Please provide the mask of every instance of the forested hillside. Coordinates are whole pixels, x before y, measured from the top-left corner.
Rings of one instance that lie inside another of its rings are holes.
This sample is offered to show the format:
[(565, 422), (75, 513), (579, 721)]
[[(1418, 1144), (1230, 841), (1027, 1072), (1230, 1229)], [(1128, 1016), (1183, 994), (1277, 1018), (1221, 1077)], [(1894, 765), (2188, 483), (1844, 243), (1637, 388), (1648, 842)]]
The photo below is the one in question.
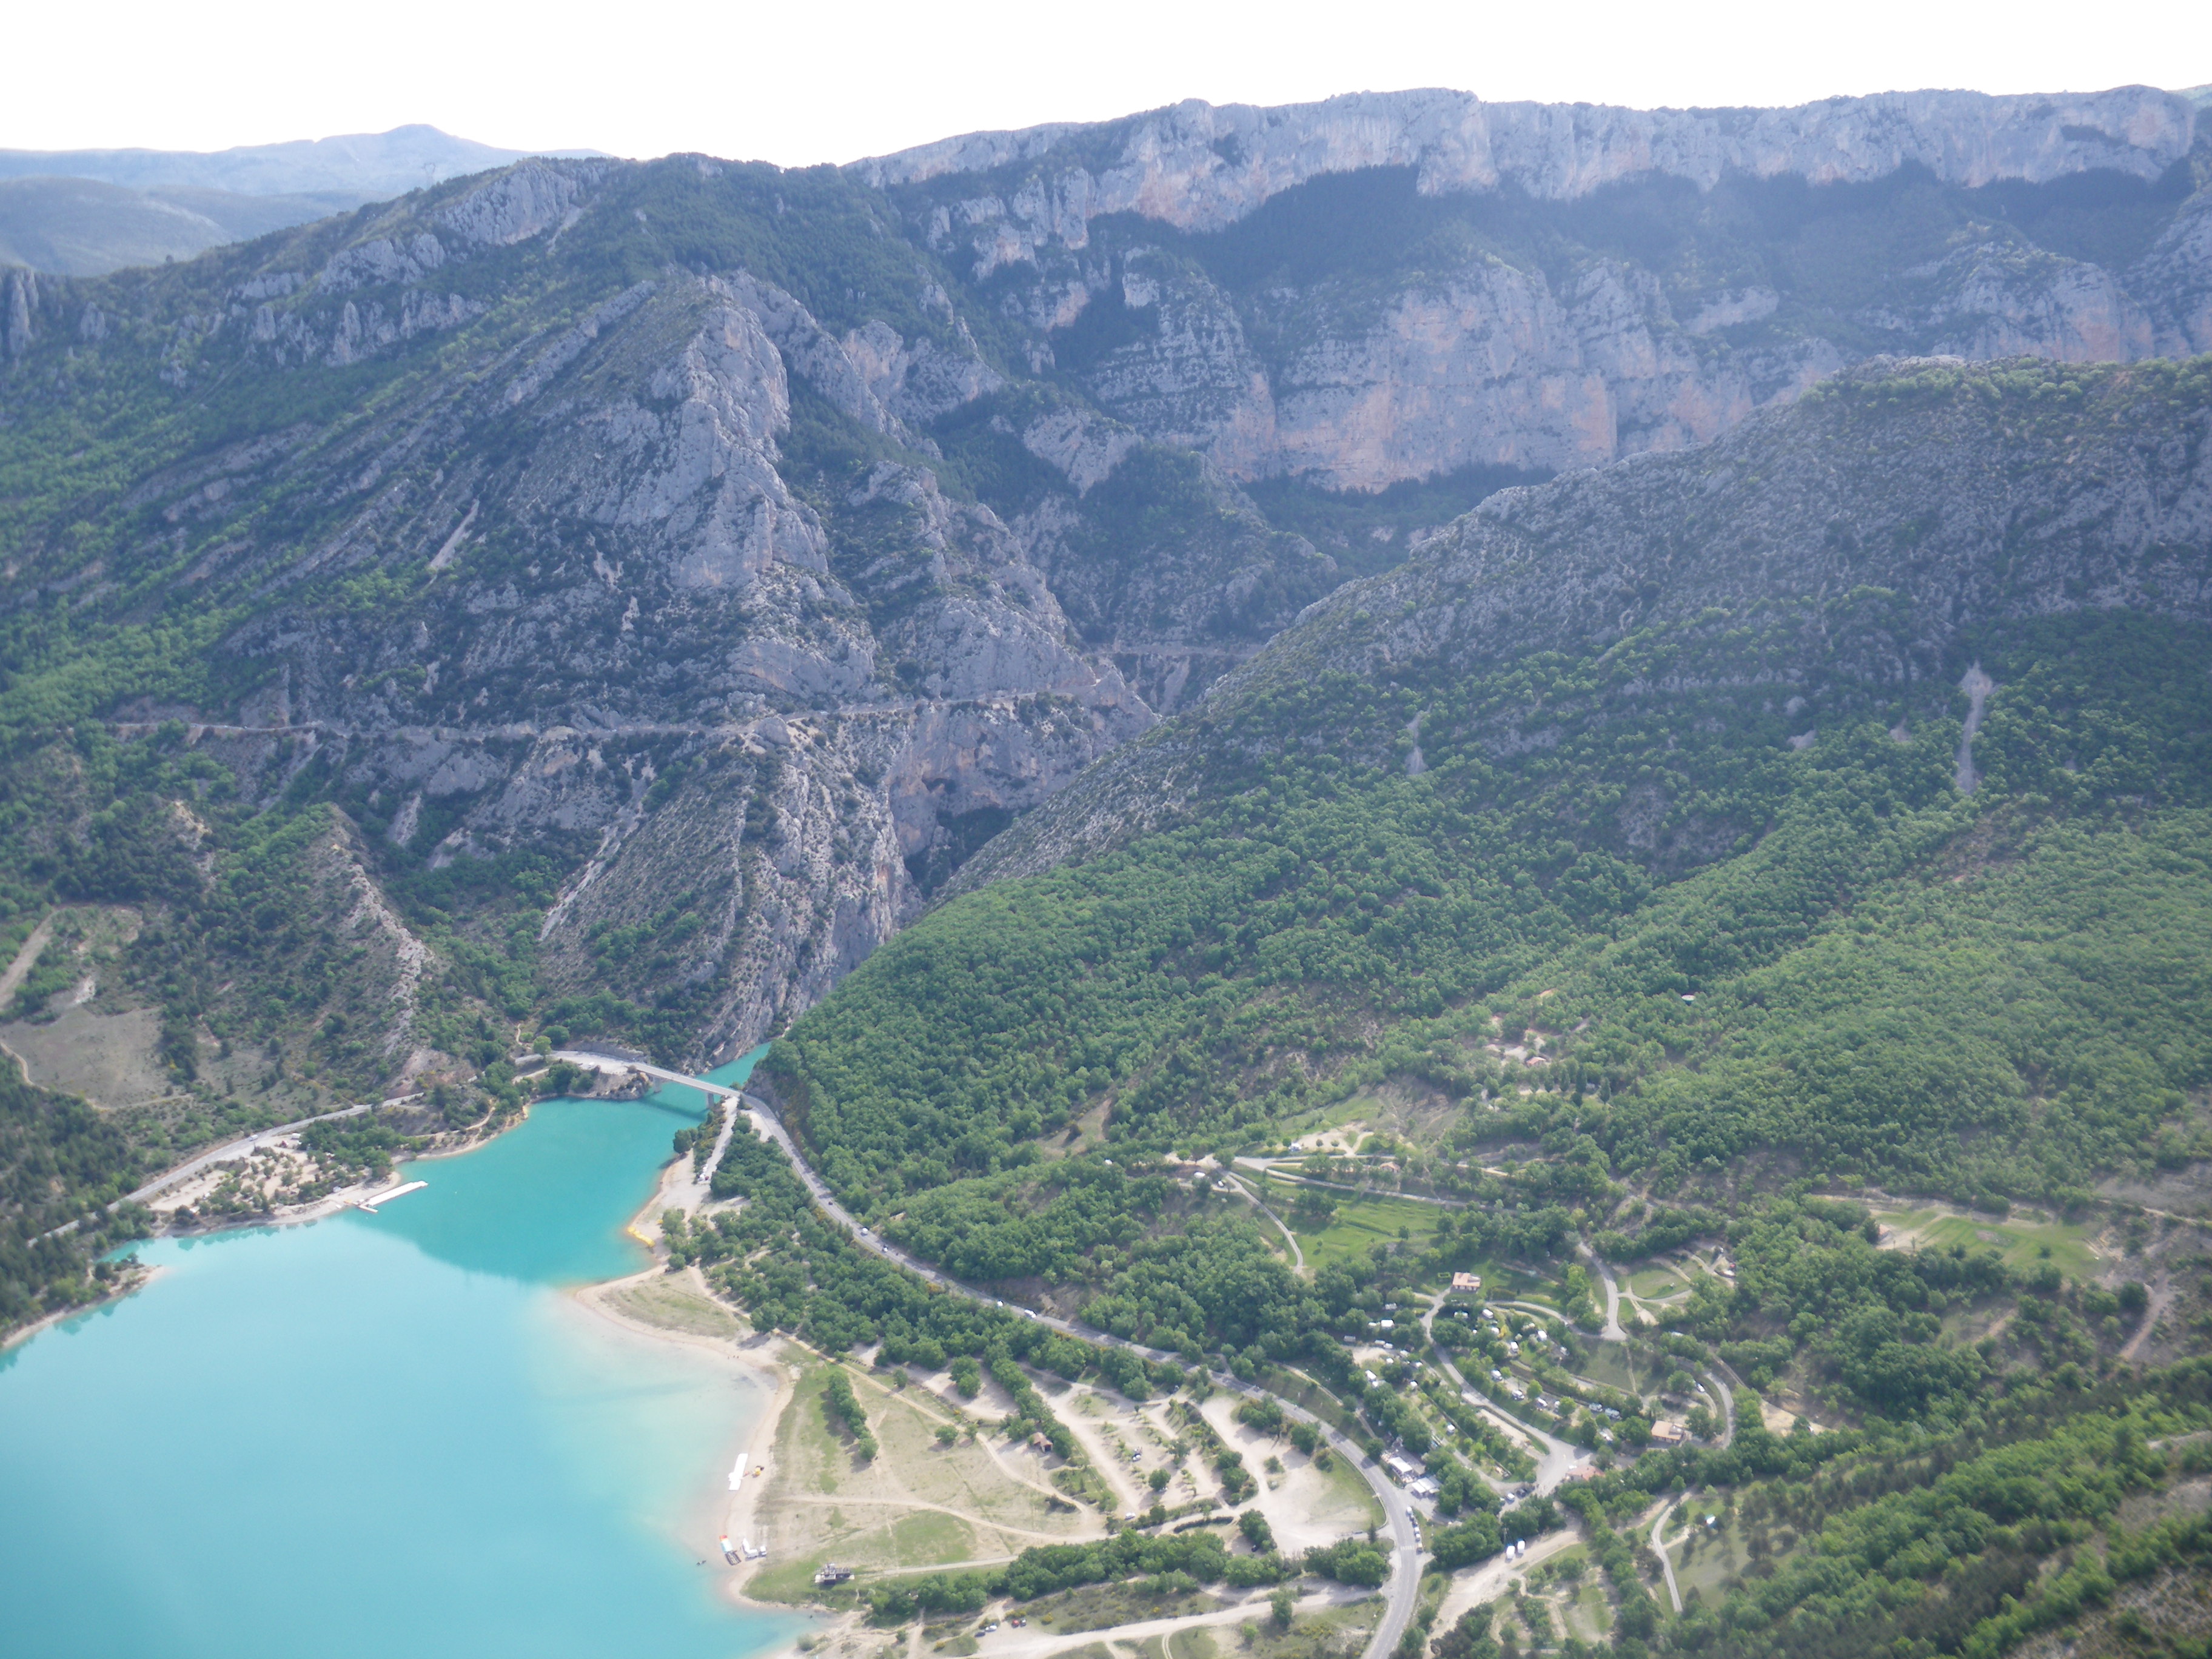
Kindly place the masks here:
[[(1620, 1651), (1759, 1656), (2126, 1651), (2138, 1636), (2202, 1650), (2203, 1334), (2212, 1323), (2203, 1206), (2212, 1052), (2212, 360), (2121, 370), (1897, 362), (1856, 371), (1709, 448), (1498, 495), (1398, 568), (1333, 595), (1206, 701), (1089, 772), (969, 866), (963, 885), (778, 1040), (760, 1073), (848, 1205), (925, 1259), (1128, 1337), (1337, 1401), (1364, 1431), (1425, 1457), (1445, 1515), (1486, 1501), (1454, 1470), (1505, 1455), (1427, 1379), (1440, 1355), (1522, 1369), (1492, 1330), (1407, 1344), (1407, 1316), (1464, 1269), (1560, 1310), (1532, 1377), (1565, 1397), (1531, 1412), (1504, 1370), (1486, 1391), (1519, 1419), (1607, 1449), (1617, 1438), (1577, 1407), (1616, 1291), (1595, 1273), (1676, 1289), (1624, 1322), (1646, 1365), (1718, 1364), (1737, 1386), (1733, 1440), (1700, 1407), (1688, 1448), (1647, 1450), (1569, 1494)], [(838, 1346), (902, 1329), (852, 1268), (817, 1248), (769, 1265), (729, 1229), (700, 1247), (754, 1316)], [(1553, 1576), (1433, 1632), (1436, 1659), (1559, 1646)], [(1639, 1534), (1679, 1494), (1721, 1531), (1679, 1617)], [(1551, 1525), (1527, 1504), (1434, 1540), (1441, 1571)], [(1210, 1173), (1260, 1174), (1261, 1216)], [(1650, 1433), (1630, 1407), (1623, 1450)]]
[[(2204, 343), (2203, 141), (2188, 100), (2133, 88), (2056, 101), (1933, 94), (1772, 112), (1748, 127), (1703, 112), (1547, 113), (1445, 94), (1389, 94), (1277, 111), (1178, 109), (1092, 128), (985, 136), (836, 171), (671, 159), (532, 161), (170, 264), (90, 279), (0, 272), (0, 940), (14, 988), (1, 1033), (33, 1087), (86, 1100), (131, 1150), (96, 1170), (55, 1153), (32, 1212), (68, 1214), (222, 1133), (392, 1093), (457, 1126), (512, 1108), (517, 1045), (593, 1036), (704, 1065), (781, 1031), (944, 895), (1109, 844), (1133, 873), (1093, 901), (1020, 888), (979, 902), (1051, 912), (1042, 944), (972, 947), (1032, 969), (1006, 993), (1051, 1004), (1000, 1020), (988, 963), (899, 1065), (964, 1079), (895, 1088), (960, 1131), (866, 1122), (887, 1084), (823, 1058), (842, 1182), (874, 1193), (987, 1170), (1113, 1097), (1117, 1136), (1249, 1135), (1407, 1042), (1481, 1087), (1468, 1020), (1521, 1018), (1531, 975), (1596, 985), (1589, 940), (1750, 838), (1784, 884), (1846, 879), (1817, 826), (1825, 811), (1898, 814), (1939, 840), (1958, 652), (2009, 650), (2000, 629), (1902, 644), (1853, 563), (1942, 540), (1902, 521), (1838, 538), (1828, 573), (1782, 597), (1825, 621), (1747, 616), (1729, 631), (1642, 592), (1691, 592), (1639, 550), (1630, 591), (1607, 566), (1410, 678), (1279, 651), (1234, 699), (1205, 695), (1350, 576), (1439, 568), (1464, 509), (1565, 465), (1686, 451), (1875, 348), (2130, 360)], [(1809, 1169), (1876, 1160), (1794, 1128), (1818, 1103), (1761, 1070), (1773, 1032), (1729, 1020), (1722, 980), (1814, 947), (1810, 933), (1695, 969), (1701, 1027), (1743, 1100), (1711, 1135), (1620, 1121), (1597, 1138), (1622, 1159), (1733, 1166), (1755, 1142)], [(1887, 1155), (1961, 1190), (2022, 1191), (2079, 1140), (2043, 1129), (2002, 1154), (1876, 1133)], [(1572, 1059), (1608, 1099), (1662, 1100), (1663, 1012), (1610, 1011)], [(1802, 655), (1806, 625), (1834, 631), (1802, 687), (1815, 712), (1666, 704), (1620, 686), (1767, 672)], [(1912, 742), (1849, 759), (1860, 650), (1902, 652)], [(2168, 1055), (2099, 1071), (2118, 1137), (2135, 1133), (2188, 1067)], [(2104, 381), (2030, 379), (1994, 394), (2027, 441)], [(1620, 693), (1640, 714), (1498, 737), (1498, 708), (1602, 705)], [(1638, 620), (1610, 656), (1580, 621), (1539, 652), (1549, 605)], [(1779, 476), (1747, 471), (1711, 499), (1714, 520), (1752, 525)], [(881, 971), (910, 976), (981, 912), (968, 901)], [(1094, 762), (1133, 783), (1036, 815)], [(1987, 1122), (2012, 1052), (1958, 1073)], [(2083, 644), (2100, 665), (2193, 645)], [(2058, 952), (2036, 994), (2070, 998)]]
[[(1339, 593), (1206, 702), (1073, 786), (971, 866), (971, 880), (1097, 847), (1096, 856), (953, 901), (890, 945), (779, 1046), (769, 1066), (848, 1194), (889, 1207), (915, 1189), (994, 1175), (1103, 1102), (1109, 1137), (1150, 1150), (1267, 1140), (1273, 1124), (1396, 1065), (1464, 1097), (1522, 1111), (1488, 1043), (1544, 1032), (1542, 1092), (1620, 1170), (1674, 1189), (1756, 1157), (1953, 1194), (2059, 1197), (2194, 1139), (2184, 1093), (2208, 1081), (2204, 809), (2212, 784), (2212, 640), (2205, 634), (2211, 364), (2122, 371), (1929, 368), (1854, 376), (1706, 451), (1501, 496), (1398, 572)], [(1161, 799), (1181, 801), (1181, 824), (1157, 829)]]
[[(774, 1039), (757, 1084), (868, 1229), (981, 1289), (948, 1296), (836, 1224), (768, 1140), (684, 1129), (715, 1202), (665, 1224), (669, 1257), (766, 1329), (1004, 1394), (1003, 1433), (1049, 1446), (1081, 1502), (1103, 1502), (1042, 1376), (1092, 1370), (1124, 1395), (1260, 1377), (1359, 1445), (1429, 1460), (1442, 1576), (1576, 1522), (1576, 1547), (1450, 1626), (1426, 1591), (1398, 1659), (1490, 1659), (1528, 1648), (1793, 1656), (2203, 1652), (2204, 1438), (2212, 1419), (2212, 154), (2189, 98), (2139, 88), (2046, 99), (1915, 93), (1765, 112), (1550, 109), (1420, 92), (975, 136), (843, 169), (536, 160), (168, 265), (82, 280), (0, 270), (0, 1318), (12, 1327), (106, 1294), (139, 1180), (237, 1132), (395, 1095), (407, 1111), (318, 1127), (346, 1168), (383, 1169), (401, 1130), (489, 1134), (574, 1073), (516, 1067), (574, 1042), (703, 1067)], [(1158, 1593), (1319, 1577), (1371, 1588), (1389, 1560), (1357, 1536), (1285, 1556), (1260, 1528), (1026, 1553), (981, 1578), (866, 1587), (887, 1621), (1152, 1571)], [(1177, 1409), (1233, 1501), (1256, 1480), (1188, 1399)], [(1087, 1347), (1018, 1309), (1078, 1317), (1158, 1352)], [(824, 1409), (873, 1455), (861, 1397), (840, 1374)], [(1664, 1603), (1634, 1528), (1701, 1583)]]

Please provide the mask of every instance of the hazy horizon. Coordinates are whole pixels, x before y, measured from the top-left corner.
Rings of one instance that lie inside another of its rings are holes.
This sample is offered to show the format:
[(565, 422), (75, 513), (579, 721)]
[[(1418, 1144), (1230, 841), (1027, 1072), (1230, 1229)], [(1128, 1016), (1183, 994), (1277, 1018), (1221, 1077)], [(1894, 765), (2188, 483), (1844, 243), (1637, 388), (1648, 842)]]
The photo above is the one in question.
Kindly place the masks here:
[(1609, 0), (1579, 14), (1571, 51), (1542, 20), (1516, 9), (1403, 0), (1360, 9), (1355, 27), (1338, 9), (1291, 8), (1255, 28), (1241, 12), (1140, 1), (1109, 21), (1038, 15), (1000, 0), (971, 0), (916, 27), (911, 12), (870, 1), (796, 15), (787, 9), (672, 6), (647, 27), (608, 35), (580, 7), (540, 11), (526, 30), (491, 8), (404, 1), (374, 35), (254, 0), (216, 38), (172, 10), (129, 0), (108, 49), (94, 60), (76, 51), (68, 19), (52, 11), (20, 20), (20, 60), (45, 65), (0, 111), (0, 149), (46, 151), (136, 149), (209, 152), (428, 125), (488, 145), (522, 151), (593, 149), (634, 158), (688, 151), (792, 166), (848, 162), (968, 132), (1108, 119), (1188, 100), (1279, 106), (1363, 91), (1453, 87), (1492, 101), (1584, 102), (1638, 108), (1796, 106), (1829, 97), (1941, 88), (2005, 94), (2086, 92), (2136, 83), (2185, 90), (2212, 81), (2212, 29), (2195, 9), (2164, 0), (2124, 0), (2087, 39), (2048, 3), (2017, 7), (1994, 29), (1981, 13), (1880, 0), (1842, 34), (1820, 20), (1727, 0), (1662, 16)]

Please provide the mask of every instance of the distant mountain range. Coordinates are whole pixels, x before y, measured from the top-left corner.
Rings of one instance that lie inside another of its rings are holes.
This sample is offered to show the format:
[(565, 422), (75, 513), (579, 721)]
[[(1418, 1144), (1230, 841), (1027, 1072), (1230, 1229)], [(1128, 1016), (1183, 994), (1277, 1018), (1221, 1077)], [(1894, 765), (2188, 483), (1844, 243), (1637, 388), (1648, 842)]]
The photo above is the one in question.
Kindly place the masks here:
[[(242, 147), (206, 153), (130, 149), (62, 151), (0, 150), (0, 261), (58, 274), (85, 276), (183, 258), (466, 174), (507, 165), (530, 153), (485, 145), (418, 123), (383, 132)], [(573, 149), (557, 153), (577, 157), (598, 153)]]

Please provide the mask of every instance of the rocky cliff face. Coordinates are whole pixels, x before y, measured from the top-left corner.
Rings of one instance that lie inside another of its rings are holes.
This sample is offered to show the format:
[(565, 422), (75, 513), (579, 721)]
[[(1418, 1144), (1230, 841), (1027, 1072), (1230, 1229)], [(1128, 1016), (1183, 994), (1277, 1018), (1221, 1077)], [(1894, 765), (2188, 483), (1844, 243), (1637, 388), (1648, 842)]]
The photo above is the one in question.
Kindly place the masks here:
[[(708, 1056), (750, 1047), (917, 911), (929, 886), (989, 834), (1154, 717), (1107, 656), (1085, 648), (1021, 542), (986, 504), (946, 495), (912, 427), (998, 381), (970, 346), (907, 338), (882, 319), (835, 335), (787, 290), (741, 270), (702, 276), (667, 269), (504, 340), (462, 333), (454, 362), (398, 375), (327, 428), (296, 422), (148, 472), (121, 504), (118, 551), (77, 573), (95, 596), (166, 565), (174, 583), (243, 602), (223, 648), (257, 683), (234, 711), (141, 704), (122, 711), (140, 723), (175, 715), (264, 795), (317, 775), (386, 844), (437, 866), (550, 848), (576, 861), (541, 929), (546, 988), (681, 1000)], [(350, 243), (305, 270), (257, 270), (160, 336), (159, 376), (186, 392), (224, 374), (260, 375), (294, 398), (344, 370), (413, 368), (417, 343), (481, 317), (485, 259), (512, 248), (539, 263), (594, 204), (603, 168), (532, 164)], [(105, 292), (15, 284), (25, 332), (125, 307)], [(795, 396), (816, 449), (793, 457)]]
[(1297, 476), (1333, 489), (1369, 489), (1475, 465), (1557, 470), (1700, 443), (1873, 350), (2123, 362), (2209, 349), (2200, 211), (2177, 211), (2207, 172), (2194, 106), (2182, 95), (2130, 88), (2064, 99), (1921, 92), (1766, 111), (1673, 112), (1486, 103), (1453, 92), (1364, 94), (1275, 110), (1193, 104), (1101, 126), (969, 136), (860, 166), (908, 207), (929, 242), (1033, 326), (1066, 336), (1094, 310), (1118, 315), (1109, 349), (1063, 361), (1103, 406), (1149, 436), (1200, 449), (1237, 480)]
[[(1926, 94), (1775, 112), (1676, 113), (1486, 106), (1455, 94), (1408, 94), (1271, 112), (1183, 107), (1105, 126), (976, 137), (835, 173), (670, 161), (536, 161), (179, 265), (88, 282), (9, 273), (0, 286), (0, 448), (23, 486), (6, 520), (0, 607), (26, 644), (2, 713), (18, 729), (99, 715), (138, 733), (175, 714), (263, 801), (320, 796), (349, 813), (393, 871), (552, 869), (534, 969), (545, 997), (647, 1008), (711, 1059), (757, 1042), (920, 909), (989, 837), (1243, 663), (1347, 577), (1381, 568), (1499, 481), (1708, 443), (1879, 349), (2123, 360), (2212, 345), (2212, 242), (2193, 106), (2142, 89), (2040, 101)], [(1138, 815), (1173, 812), (1166, 787)]]
[(1211, 106), (1199, 100), (1115, 122), (965, 135), (856, 165), (854, 171), (881, 187), (994, 173), (1012, 190), (969, 197), (932, 222), (933, 233), (969, 227), (979, 258), (1028, 258), (1047, 240), (1080, 246), (1092, 218), (1129, 212), (1186, 229), (1218, 230), (1249, 214), (1275, 195), (1322, 175), (1412, 166), (1425, 195), (1514, 188), (1536, 199), (1567, 201), (1648, 174), (1680, 179), (1709, 190), (1730, 174), (1796, 177), (1814, 185), (1870, 182), (1915, 164), (1947, 183), (1976, 186), (2008, 179), (2039, 183), (2103, 169), (2153, 179), (2191, 149), (2197, 109), (2187, 94), (2132, 87), (2098, 94), (2001, 96), (1929, 90), (1831, 100), (1796, 108), (1644, 111), (1601, 106), (1489, 102), (1449, 89), (1353, 94), (1306, 106)]

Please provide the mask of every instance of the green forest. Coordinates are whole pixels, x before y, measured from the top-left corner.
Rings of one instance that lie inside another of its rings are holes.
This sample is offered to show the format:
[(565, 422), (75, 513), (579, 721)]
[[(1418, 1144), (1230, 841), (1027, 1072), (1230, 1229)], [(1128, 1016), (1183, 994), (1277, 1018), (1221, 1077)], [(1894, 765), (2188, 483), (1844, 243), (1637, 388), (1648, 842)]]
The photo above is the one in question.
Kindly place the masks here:
[[(847, 1200), (886, 1214), (925, 1188), (1066, 1179), (1046, 1152), (1102, 1099), (1111, 1102), (1104, 1139), (1126, 1153), (1264, 1143), (1274, 1123), (1401, 1067), (1457, 1098), (1487, 1103), (1505, 1140), (1521, 1109), (1482, 1045), (1493, 1033), (1549, 1032), (1540, 1097), (1567, 1102), (1613, 1176), (1674, 1191), (1752, 1155), (1784, 1155), (1800, 1173), (1888, 1181), (1966, 1200), (2078, 1198), (2081, 1175), (2190, 1154), (2185, 1093), (2206, 1083), (2212, 985), (2201, 950), (2212, 895), (2200, 745), (2212, 721), (2207, 639), (2166, 625), (2095, 621), (2037, 630), (2035, 669), (1995, 696), (1974, 747), (1988, 770), (1972, 798), (1951, 787), (1957, 718), (1923, 717), (1903, 743), (1875, 719), (1767, 759), (1717, 738), (1710, 758), (1668, 754), (1674, 789), (1715, 819), (1759, 824), (1736, 856), (1676, 877), (1557, 835), (1652, 769), (1655, 739), (1598, 724), (1587, 756), (1551, 748), (1522, 775), (1447, 756), (1425, 721), (1425, 773), (1286, 755), (1235, 780), (1201, 821), (1093, 861), (957, 898), (895, 940), (775, 1046), (766, 1072)], [(1348, 725), (1389, 690), (1358, 682), (1314, 691), (1350, 706), (1301, 720)]]
[[(465, 180), (184, 264), (47, 289), (0, 366), (0, 963), (13, 963), (0, 1067), (0, 1332), (94, 1305), (137, 1281), (129, 1249), (149, 1234), (266, 1218), (242, 1191), (167, 1217), (128, 1196), (201, 1148), (355, 1103), (401, 1107), (307, 1128), (318, 1193), (496, 1133), (585, 1076), (552, 1050), (598, 1041), (691, 1072), (771, 1042), (752, 1080), (870, 1240), (834, 1223), (773, 1141), (714, 1115), (675, 1139), (712, 1200), (662, 1218), (663, 1265), (830, 1364), (807, 1422), (857, 1471), (899, 1449), (866, 1387), (943, 1373), (958, 1424), (1050, 1464), (1038, 1498), (1107, 1535), (868, 1580), (837, 1605), (957, 1656), (970, 1615), (1114, 1585), (1136, 1597), (1273, 1592), (1255, 1659), (1306, 1659), (1294, 1594), (1324, 1584), (1338, 1606), (1390, 1583), (1393, 1554), (1373, 1530), (1283, 1544), (1253, 1501), (1285, 1462), (1415, 1457), (1433, 1485), (1416, 1620), (1393, 1659), (2212, 1656), (2212, 627), (2203, 599), (2212, 358), (2112, 365), (1891, 358), (1839, 372), (1705, 445), (1581, 471), (1470, 464), (1363, 495), (1296, 474), (1243, 479), (1203, 447), (1144, 430), (1099, 387), (1211, 283), (1215, 326), (1277, 369), (1464, 271), (1499, 268), (1562, 292), (1608, 260), (1636, 265), (1656, 307), (1758, 289), (1771, 309), (1669, 343), (1705, 364), (1897, 345), (1878, 308), (1969, 244), (2019, 261), (2144, 257), (2203, 175), (2203, 150), (2163, 178), (1968, 191), (1911, 167), (1870, 187), (1632, 182), (1572, 203), (1421, 191), (1410, 168), (1301, 185), (1218, 232), (1101, 216), (1079, 287), (1060, 249), (974, 275), (951, 227), (973, 176), (877, 187), (860, 172), (674, 159), (560, 173), (532, 231), (470, 239)], [(1117, 1500), (1059, 1387), (1076, 1380), (1165, 1409), (1221, 1501)], [(378, 238), (396, 261), (438, 227), (440, 325), (345, 264)], [(72, 1042), (128, 1028), (116, 1105), (49, 1084)], [(636, 465), (580, 506), (544, 476), (635, 443)], [(776, 525), (743, 569), (686, 561), (738, 522)], [(678, 474), (749, 484), (688, 520)], [(1498, 1577), (1497, 1596), (1445, 1618), (1455, 1572)], [(885, 1260), (884, 1242), (961, 1282), (963, 1296)], [(1036, 155), (993, 176), (1007, 198), (1042, 179)]]

